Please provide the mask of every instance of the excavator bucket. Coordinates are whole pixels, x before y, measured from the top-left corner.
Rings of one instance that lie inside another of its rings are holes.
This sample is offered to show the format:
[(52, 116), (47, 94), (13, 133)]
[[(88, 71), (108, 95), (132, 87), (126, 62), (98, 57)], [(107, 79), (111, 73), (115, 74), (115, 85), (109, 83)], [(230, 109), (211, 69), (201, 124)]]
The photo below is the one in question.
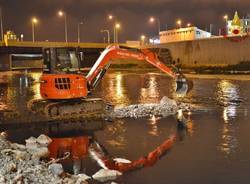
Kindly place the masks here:
[(190, 89), (191, 91), (193, 87), (193, 81), (187, 79), (184, 75), (181, 75), (177, 78), (176, 83), (176, 92), (177, 96), (185, 96), (188, 92), (189, 94)]

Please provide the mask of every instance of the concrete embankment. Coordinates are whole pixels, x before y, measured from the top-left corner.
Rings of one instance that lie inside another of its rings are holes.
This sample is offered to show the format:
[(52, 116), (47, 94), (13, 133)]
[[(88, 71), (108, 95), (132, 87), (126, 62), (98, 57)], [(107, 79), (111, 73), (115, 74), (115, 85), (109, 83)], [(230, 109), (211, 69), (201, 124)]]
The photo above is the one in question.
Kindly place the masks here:
[(157, 47), (162, 48), (167, 48), (171, 53), (172, 59), (174, 63), (187, 67), (215, 66), (222, 66), (235, 65), (239, 64), (243, 62), (250, 62), (250, 54), (249, 50), (250, 46), (250, 35), (239, 37), (228, 37), (224, 36), (207, 39), (202, 39), (198, 40), (170, 43), (158, 45)]

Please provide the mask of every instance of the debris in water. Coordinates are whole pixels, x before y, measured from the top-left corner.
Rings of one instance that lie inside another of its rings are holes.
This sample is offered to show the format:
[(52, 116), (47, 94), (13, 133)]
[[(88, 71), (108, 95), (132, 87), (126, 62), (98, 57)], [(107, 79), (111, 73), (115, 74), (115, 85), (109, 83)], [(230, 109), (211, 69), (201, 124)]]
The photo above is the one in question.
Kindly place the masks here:
[(104, 182), (117, 179), (117, 177), (121, 176), (122, 174), (122, 173), (116, 170), (102, 169), (101, 169), (91, 177), (94, 177), (92, 178), (100, 182)]
[(178, 109), (178, 106), (175, 100), (170, 99), (167, 97), (163, 97), (160, 102), (161, 103), (142, 104), (131, 105), (126, 107), (122, 107), (116, 108), (114, 109), (113, 116), (117, 118), (138, 118), (156, 116), (161, 116), (165, 117), (176, 113)]

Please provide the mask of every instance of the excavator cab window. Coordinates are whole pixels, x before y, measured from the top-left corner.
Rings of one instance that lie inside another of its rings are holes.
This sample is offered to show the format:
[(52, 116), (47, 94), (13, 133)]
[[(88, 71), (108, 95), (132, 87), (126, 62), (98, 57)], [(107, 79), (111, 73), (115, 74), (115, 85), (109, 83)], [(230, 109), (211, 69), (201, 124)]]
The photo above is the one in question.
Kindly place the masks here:
[(79, 71), (80, 67), (78, 56), (76, 49), (68, 48), (47, 48), (49, 49), (44, 49), (44, 72), (49, 73), (76, 73)]

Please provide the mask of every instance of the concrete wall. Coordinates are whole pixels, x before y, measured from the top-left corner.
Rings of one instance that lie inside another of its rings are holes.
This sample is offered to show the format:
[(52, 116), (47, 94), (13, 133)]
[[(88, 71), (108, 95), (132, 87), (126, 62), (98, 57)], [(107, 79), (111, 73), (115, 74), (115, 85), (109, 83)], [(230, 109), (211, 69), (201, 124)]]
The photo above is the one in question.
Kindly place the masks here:
[(171, 51), (172, 59), (178, 64), (182, 64), (189, 67), (204, 66), (218, 66), (233, 65), (238, 64), (243, 61), (250, 61), (250, 36), (244, 36), (242, 37), (225, 37), (206, 39), (191, 41), (186, 41), (180, 42), (170, 43), (159, 45), (156, 47), (167, 48)]

